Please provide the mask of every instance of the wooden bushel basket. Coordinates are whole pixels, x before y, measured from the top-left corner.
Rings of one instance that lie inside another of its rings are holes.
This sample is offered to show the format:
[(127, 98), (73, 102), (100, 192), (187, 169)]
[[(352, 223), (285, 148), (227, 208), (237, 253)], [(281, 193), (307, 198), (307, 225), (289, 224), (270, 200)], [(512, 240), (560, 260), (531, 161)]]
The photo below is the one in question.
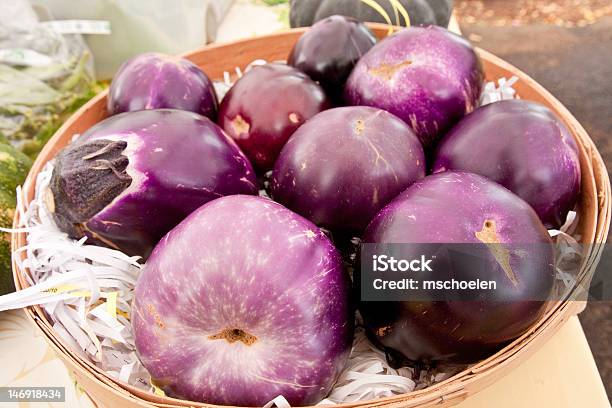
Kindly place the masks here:
[[(356, 407), (409, 407), (452, 406), (491, 384), (509, 372), (541, 347), (560, 327), (566, 320), (584, 307), (584, 301), (554, 301), (547, 313), (525, 334), (497, 353), (444, 381), (419, 391), (387, 398), (337, 406), (341, 408)], [(548, 106), (563, 120), (579, 146), (582, 175), (582, 188), (579, 204), (579, 232), (582, 243), (606, 243), (610, 221), (610, 183), (607, 171), (599, 153), (585, 130), (558, 100), (528, 76), (506, 62), (483, 50), (478, 50), (483, 62), (487, 80), (496, 80), (502, 77), (518, 76), (519, 80), (514, 87), (522, 99), (532, 100)], [(84, 360), (67, 345), (54, 331), (51, 323), (40, 308), (36, 306), (25, 309), (27, 316), (43, 333), (49, 343), (82, 387), (100, 407), (211, 407), (211, 405), (180, 400), (151, 394), (109, 377), (90, 362)], [(305, 29), (296, 29), (272, 35), (206, 47), (184, 55), (199, 66), (213, 79), (221, 79), (224, 71), (233, 72), (235, 67), (243, 68), (255, 59), (285, 60), (291, 48)], [(33, 200), (36, 177), (42, 167), (70, 142), (73, 135), (82, 133), (107, 116), (106, 107), (107, 91), (94, 98), (71, 117), (51, 139), (33, 165), (25, 185), (24, 194), (28, 201)], [(583, 279), (599, 262), (601, 245), (587, 245), (590, 252), (585, 255), (580, 275)], [(15, 233), (12, 237), (12, 249), (16, 250), (26, 244), (26, 233)], [(28, 284), (13, 262), (14, 278), (17, 290), (25, 288)], [(370, 26), (378, 37), (387, 36), (388, 26), (373, 24)], [(17, 211), (13, 225), (19, 225), (19, 215)]]

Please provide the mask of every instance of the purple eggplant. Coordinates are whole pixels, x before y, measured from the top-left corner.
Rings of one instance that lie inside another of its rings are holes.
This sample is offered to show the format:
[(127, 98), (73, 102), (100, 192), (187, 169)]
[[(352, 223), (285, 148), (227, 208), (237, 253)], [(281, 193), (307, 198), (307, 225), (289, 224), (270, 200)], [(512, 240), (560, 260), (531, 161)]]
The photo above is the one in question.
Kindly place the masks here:
[(238, 80), (225, 96), (221, 104), (218, 123), (238, 144), (252, 162), (256, 169), (263, 173), (271, 169), (280, 151), (289, 138), (303, 123), (322, 110), (329, 108), (329, 102), (322, 88), (301, 71), (284, 64), (273, 63), (254, 67)]
[(345, 83), (356, 63), (376, 42), (376, 38), (366, 25), (355, 19), (349, 17), (334, 15), (319, 21), (306, 31), (295, 44), (288, 58), (288, 64), (306, 73), (314, 80), (320, 83), (332, 100), (337, 103), (341, 102)]
[(363, 238), (364, 243), (385, 244), (406, 244), (395, 250), (401, 258), (418, 257), (435, 245), (426, 246), (422, 244), (456, 245), (450, 250), (482, 255), (484, 267), (475, 274), (473, 262), (462, 268), (442, 255), (432, 261), (432, 272), (424, 272), (426, 277), (437, 281), (454, 279), (467, 281), (475, 278), (496, 282), (496, 290), (468, 298), (463, 291), (450, 289), (443, 294), (454, 300), (448, 301), (434, 297), (412, 301), (383, 302), (361, 301), (359, 308), (370, 337), (393, 357), (392, 361), (417, 365), (442, 365), (452, 363), (472, 363), (488, 356), (521, 335), (542, 316), (554, 285), (553, 249), (551, 238), (531, 207), (519, 197), (500, 185), (481, 176), (462, 172), (446, 172), (430, 176), (414, 184), (383, 209), (368, 226)]
[(477, 106), (481, 91), (484, 77), (480, 59), (471, 45), (467, 40), (440, 27), (430, 26), (404, 29), (378, 43), (358, 62), (347, 82), (345, 92), (346, 101), (352, 105), (364, 105), (377, 107), (389, 111), (402, 119), (412, 128), (426, 148), (430, 148), (449, 128)]
[(418, 139), (406, 124), (394, 115), (379, 109), (368, 107), (343, 107), (329, 110), (318, 114), (297, 130), (283, 149), (275, 165), (271, 182), (271, 194), (274, 199), (319, 225), (329, 229), (360, 233), (379, 210), (404, 189), (425, 176), (425, 161), (423, 149)]
[(132, 311), (132, 324), (138, 356), (154, 380), (169, 396), (214, 404), (237, 406), (261, 406), (280, 394), (293, 406), (313, 405), (326, 396), (347, 362), (352, 343), (354, 313), (349, 301), (350, 284), (338, 253), (328, 238), (313, 224), (269, 199), (238, 195), (215, 200), (200, 208), (164, 237), (154, 250), (138, 280)]
[(131, 58), (122, 65), (112, 81), (107, 101), (107, 111), (112, 115), (124, 112), (166, 108), (184, 110), (201, 114), (212, 120), (216, 120), (218, 106), (217, 97), (212, 83), (208, 77), (199, 67), (187, 60), (158, 53), (146, 53)]
[(191, 112), (175, 110), (146, 110), (113, 116), (95, 125), (57, 155), (50, 186), (49, 205), (60, 228), (76, 239), (86, 236), (92, 242), (121, 250), (127, 254), (147, 257), (151, 250), (164, 235), (198, 207), (218, 197), (235, 194), (257, 194), (256, 180), (253, 168), (236, 144), (215, 124), (207, 118)]
[(580, 191), (581, 172), (577, 145), (565, 125), (546, 107), (536, 103), (523, 100), (510, 100), (490, 104), (482, 107), (466, 117), (460, 122), (443, 138), (438, 147), (433, 166), (433, 172), (452, 170), (465, 171), (477, 173), (501, 184), (528, 202), (534, 209), (546, 227), (557, 228), (564, 224), (568, 212), (575, 207)]

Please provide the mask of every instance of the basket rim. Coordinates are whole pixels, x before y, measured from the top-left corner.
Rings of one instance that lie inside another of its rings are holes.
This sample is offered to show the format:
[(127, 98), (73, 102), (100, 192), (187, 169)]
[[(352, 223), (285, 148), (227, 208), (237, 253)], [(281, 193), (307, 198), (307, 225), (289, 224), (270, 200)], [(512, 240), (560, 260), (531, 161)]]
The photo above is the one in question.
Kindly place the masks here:
[[(348, 408), (370, 405), (380, 406), (402, 402), (433, 404), (452, 399), (460, 400), (467, 396), (467, 387), (498, 366), (516, 363), (518, 353), (535, 352), (534, 342), (542, 341), (544, 332), (559, 327), (577, 308), (572, 300), (555, 301), (553, 306), (524, 334), (496, 353), (445, 380), (423, 389), (389, 397), (352, 403), (337, 404), (337, 408)], [(477, 47), (478, 53), (482, 59), (504, 70), (514, 72), (522, 82), (555, 108), (568, 126), (580, 149), (581, 167), (588, 172), (588, 178), (594, 185), (596, 197), (591, 197), (599, 204), (594, 207), (594, 223), (593, 242), (605, 242), (609, 232), (612, 207), (610, 180), (601, 156), (587, 132), (566, 108), (549, 92), (529, 76), (504, 60)], [(25, 309), (26, 315), (44, 336), (61, 358), (69, 358), (84, 372), (93, 376), (103, 384), (131, 394), (131, 398), (136, 398), (148, 404), (177, 406), (230, 407), (177, 399), (169, 397), (160, 397), (134, 387), (122, 381), (110, 377), (100, 369), (71, 350), (53, 330), (51, 324), (40, 306), (32, 306)], [(93, 98), (72, 115), (58, 130), (44, 147), (29, 173), (23, 188), (25, 197), (35, 188), (36, 177), (46, 162), (58, 152), (57, 140), (86, 112), (104, 101), (108, 93), (108, 88)], [(252, 43), (262, 43), (268, 40), (290, 35), (297, 36), (304, 32), (306, 27), (278, 32), (273, 34), (225, 43), (215, 44), (182, 54), (182, 57), (193, 60), (195, 56), (207, 50), (221, 49), (228, 46)], [(27, 283), (19, 272), (15, 256), (13, 256), (13, 276), (17, 290), (27, 287)], [(25, 243), (25, 233), (12, 233), (11, 244), (13, 253)], [(584, 259), (581, 270), (597, 264), (600, 254), (594, 253)], [(368, 24), (377, 35), (388, 32), (389, 27), (383, 24)], [(19, 211), (15, 211), (14, 226), (19, 225)]]

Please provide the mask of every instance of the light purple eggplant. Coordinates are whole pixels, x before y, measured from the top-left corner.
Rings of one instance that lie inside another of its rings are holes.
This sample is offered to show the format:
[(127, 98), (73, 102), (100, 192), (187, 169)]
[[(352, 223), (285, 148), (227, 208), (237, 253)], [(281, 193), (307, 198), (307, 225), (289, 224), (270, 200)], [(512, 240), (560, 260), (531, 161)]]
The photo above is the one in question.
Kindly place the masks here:
[(107, 111), (112, 115), (124, 112), (152, 109), (160, 109), (165, 108), (191, 111), (205, 116), (214, 121), (217, 115), (218, 106), (217, 97), (212, 83), (208, 77), (201, 69), (191, 62), (185, 59), (157, 53), (146, 53), (134, 57), (126, 61), (120, 68), (112, 80), (107, 101)]
[(480, 59), (471, 45), (467, 40), (439, 26), (406, 28), (381, 41), (359, 60), (347, 82), (345, 90), (345, 100), (352, 105), (364, 105), (377, 107), (389, 111), (402, 119), (412, 128), (427, 149), (431, 146), (453, 125), (477, 106), (484, 77)]
[[(400, 259), (411, 259), (433, 251), (437, 246), (425, 246), (421, 244), (464, 244), (449, 249), (470, 255), (479, 254), (485, 262), (476, 275), (473, 261), (464, 268), (447, 256), (440, 252), (432, 262), (432, 272), (426, 272), (422, 279), (441, 280), (495, 280), (496, 290), (470, 297), (464, 292), (457, 292), (462, 301), (447, 301), (432, 297), (428, 300), (389, 302), (360, 302), (359, 308), (370, 336), (396, 363), (426, 366), (453, 363), (473, 363), (492, 354), (504, 345), (523, 334), (543, 314), (554, 284), (553, 250), (551, 238), (533, 210), (526, 202), (502, 186), (479, 175), (462, 172), (447, 172), (429, 176), (414, 184), (383, 209), (368, 226), (362, 242), (380, 244), (397, 243), (414, 244), (402, 246), (393, 253)], [(443, 293), (452, 297), (449, 290)]]
[(546, 227), (557, 228), (564, 224), (568, 212), (574, 208), (579, 196), (581, 176), (578, 148), (570, 133), (563, 123), (546, 107), (537, 103), (523, 100), (510, 100), (490, 104), (479, 108), (460, 122), (443, 138), (438, 147), (433, 166), (433, 173), (449, 170), (468, 171), (482, 175), (503, 185), (528, 202), (534, 209)]
[(369, 107), (340, 107), (319, 113), (297, 130), (283, 149), (275, 165), (271, 182), (271, 194), (275, 200), (327, 229), (361, 233), (367, 224), (383, 206), (414, 182), (425, 176), (425, 159), (423, 149), (418, 139), (407, 125), (397, 117), (385, 111)]
[(57, 225), (74, 238), (88, 237), (89, 241), (121, 250), (130, 255), (139, 255), (146, 258), (159, 239), (198, 207), (216, 198), (233, 194), (257, 194), (256, 180), (253, 168), (236, 144), (215, 124), (207, 118), (191, 112), (165, 109), (131, 112), (113, 116), (95, 125), (57, 155), (51, 182), (49, 200)]
[(347, 361), (352, 342), (354, 313), (349, 300), (350, 284), (338, 253), (328, 238), (313, 224), (267, 198), (236, 195), (215, 200), (197, 210), (163, 238), (154, 250), (138, 280), (132, 311), (132, 323), (138, 356), (154, 380), (169, 396), (214, 404), (238, 406), (260, 406), (282, 394), (292, 406), (315, 404), (327, 395)]

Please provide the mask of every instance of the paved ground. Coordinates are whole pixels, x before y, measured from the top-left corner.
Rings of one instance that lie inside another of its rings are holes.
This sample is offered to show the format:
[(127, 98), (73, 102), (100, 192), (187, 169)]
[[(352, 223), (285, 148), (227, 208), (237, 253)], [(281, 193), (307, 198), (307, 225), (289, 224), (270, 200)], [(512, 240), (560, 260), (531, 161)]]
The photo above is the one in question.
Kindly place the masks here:
[(606, 16), (612, 16), (612, 2), (608, 0), (478, 0), (455, 0), (456, 6), (455, 10), (461, 17), (462, 22), (469, 24), (477, 22), (484, 22), (488, 25), (497, 26), (518, 26), (534, 24), (551, 24), (563, 27), (586, 26)]
[[(477, 41), (479, 46), (494, 53), (512, 63), (533, 77), (555, 95), (577, 118), (587, 130), (599, 148), (609, 169), (612, 169), (612, 17), (604, 17), (593, 24), (582, 27), (569, 28), (552, 25), (525, 24), (508, 27), (500, 27), (481, 21), (474, 21), (468, 25), (460, 16), (460, 24), (465, 35)], [(579, 316), (585, 331), (608, 393), (612, 398), (612, 348), (610, 344), (612, 337), (612, 303), (599, 302), (592, 304)]]

